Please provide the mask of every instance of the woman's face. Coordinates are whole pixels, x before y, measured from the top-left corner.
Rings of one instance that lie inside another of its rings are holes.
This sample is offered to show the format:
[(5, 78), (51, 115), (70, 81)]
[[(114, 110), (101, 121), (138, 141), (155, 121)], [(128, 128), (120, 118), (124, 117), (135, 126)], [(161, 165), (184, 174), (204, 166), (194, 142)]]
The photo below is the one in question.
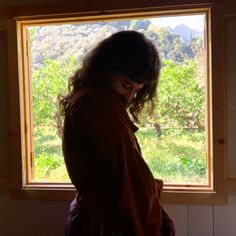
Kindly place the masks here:
[(127, 106), (129, 105), (131, 101), (135, 96), (138, 91), (143, 88), (144, 84), (140, 83), (134, 82), (127, 77), (127, 76), (122, 73), (118, 72), (116, 72), (112, 74), (110, 80), (110, 87), (118, 94), (125, 98), (127, 102)]

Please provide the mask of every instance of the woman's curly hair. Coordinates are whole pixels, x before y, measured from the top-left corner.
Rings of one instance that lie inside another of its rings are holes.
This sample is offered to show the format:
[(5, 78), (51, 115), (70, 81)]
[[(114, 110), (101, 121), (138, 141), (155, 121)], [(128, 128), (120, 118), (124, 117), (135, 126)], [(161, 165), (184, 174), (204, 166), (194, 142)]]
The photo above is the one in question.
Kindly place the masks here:
[(87, 54), (83, 60), (81, 68), (78, 69), (73, 76), (69, 78), (69, 84), (68, 93), (64, 96), (59, 96), (59, 101), (62, 115), (63, 115), (70, 111), (70, 112), (75, 108), (78, 97), (81, 88), (85, 86), (89, 86), (101, 89), (107, 88), (110, 76), (113, 72), (120, 72), (129, 77), (132, 81), (144, 84), (143, 88), (137, 92), (136, 96), (132, 100), (128, 108), (130, 113), (136, 122), (138, 122), (138, 116), (148, 101), (150, 104), (150, 111), (152, 111), (154, 107), (156, 92), (160, 69), (160, 61), (158, 52), (153, 43), (142, 34), (136, 31), (120, 31), (103, 40), (93, 49)]

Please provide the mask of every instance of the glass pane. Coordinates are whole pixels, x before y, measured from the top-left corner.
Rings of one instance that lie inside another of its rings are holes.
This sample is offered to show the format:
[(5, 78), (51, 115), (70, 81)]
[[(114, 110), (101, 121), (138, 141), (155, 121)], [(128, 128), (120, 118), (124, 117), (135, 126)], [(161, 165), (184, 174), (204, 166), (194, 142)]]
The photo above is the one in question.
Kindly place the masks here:
[(45, 26), (35, 26), (27, 27), (30, 33), (31, 51), (33, 107), (34, 125), (35, 159), (35, 181), (64, 182), (69, 182), (62, 156), (60, 135), (61, 131), (61, 120), (57, 113), (56, 102), (57, 95), (66, 92), (68, 78), (80, 64), (83, 57), (97, 42), (119, 30), (136, 30), (142, 32), (149, 37), (158, 48), (162, 62), (162, 69), (157, 94), (158, 99), (156, 108), (153, 116), (149, 117), (144, 113), (141, 119), (140, 129), (137, 135), (144, 157), (155, 177), (163, 179), (166, 183), (175, 184), (208, 184), (206, 125), (206, 110), (207, 100), (205, 102), (207, 87), (205, 70), (207, 66), (205, 46), (204, 26), (205, 14), (197, 15), (164, 17), (106, 22), (101, 22), (82, 24), (51, 25)]

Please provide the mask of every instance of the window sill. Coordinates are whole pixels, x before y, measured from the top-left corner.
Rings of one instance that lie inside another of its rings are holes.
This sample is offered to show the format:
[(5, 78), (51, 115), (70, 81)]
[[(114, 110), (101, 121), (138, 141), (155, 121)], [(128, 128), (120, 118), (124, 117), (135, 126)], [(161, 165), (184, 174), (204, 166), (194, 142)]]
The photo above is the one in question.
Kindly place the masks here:
[(161, 198), (162, 203), (165, 204), (185, 204), (189, 205), (189, 204), (193, 205), (197, 204), (198, 205), (226, 205), (228, 202), (228, 194), (226, 193), (217, 193), (212, 191), (206, 192), (199, 192), (201, 191), (196, 192), (186, 191), (188, 192), (182, 191), (163, 191)]
[[(48, 185), (49, 186), (41, 185), (41, 186), (38, 185), (34, 186), (28, 186), (24, 188), (17, 190), (12, 190), (11, 195), (12, 199), (17, 200), (25, 200), (46, 201), (70, 201), (76, 196), (76, 192), (74, 188), (70, 185), (58, 185), (57, 187)], [(195, 205), (193, 204), (204, 205), (226, 205), (228, 202), (228, 193), (218, 193), (211, 191), (194, 191), (164, 190), (161, 197), (161, 202), (164, 204), (190, 204)]]

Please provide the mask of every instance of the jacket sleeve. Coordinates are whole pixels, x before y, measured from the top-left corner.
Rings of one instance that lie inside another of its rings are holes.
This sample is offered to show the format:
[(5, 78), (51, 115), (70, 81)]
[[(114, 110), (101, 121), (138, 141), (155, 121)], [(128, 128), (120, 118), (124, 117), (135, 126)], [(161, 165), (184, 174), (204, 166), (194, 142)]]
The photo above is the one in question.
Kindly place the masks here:
[[(161, 233), (162, 231), (163, 235), (170, 236), (174, 236), (175, 234), (175, 227), (174, 223), (172, 219), (168, 214), (163, 205), (161, 205), (162, 216), (162, 220)], [(159, 197), (161, 197), (161, 194), (163, 190), (163, 186), (164, 184), (162, 180), (156, 179), (155, 178), (155, 182), (158, 190)]]
[(163, 185), (164, 185), (163, 181), (159, 179), (155, 179), (155, 182), (159, 197), (160, 199), (161, 195), (161, 194), (163, 190)]

